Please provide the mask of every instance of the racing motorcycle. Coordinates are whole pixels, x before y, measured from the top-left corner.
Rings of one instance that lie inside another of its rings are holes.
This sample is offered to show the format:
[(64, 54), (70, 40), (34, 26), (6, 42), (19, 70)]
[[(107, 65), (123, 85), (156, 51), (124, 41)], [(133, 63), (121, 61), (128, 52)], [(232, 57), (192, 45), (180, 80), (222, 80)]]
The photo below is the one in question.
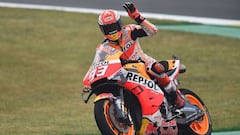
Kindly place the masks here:
[[(96, 54), (91, 66), (83, 80), (84, 86), (82, 97), (85, 103), (87, 103), (92, 95), (95, 95), (94, 104), (94, 114), (96, 123), (100, 131), (104, 135), (210, 135), (212, 131), (212, 124), (210, 114), (206, 106), (199, 96), (192, 91), (187, 89), (179, 89), (187, 104), (191, 105), (195, 107), (190, 107), (188, 109), (186, 104), (185, 110), (177, 109), (179, 111), (173, 111), (175, 106), (169, 104), (165, 96), (164, 89), (155, 82), (157, 81), (147, 73), (143, 62), (139, 60), (133, 61), (127, 61), (121, 59), (122, 52), (109, 46), (102, 46), (96, 50)], [(176, 57), (172, 57), (174, 58), (168, 62), (172, 63), (172, 69), (167, 72), (171, 80), (173, 80), (178, 86), (178, 75), (185, 72), (185, 66), (181, 64), (179, 59)]]

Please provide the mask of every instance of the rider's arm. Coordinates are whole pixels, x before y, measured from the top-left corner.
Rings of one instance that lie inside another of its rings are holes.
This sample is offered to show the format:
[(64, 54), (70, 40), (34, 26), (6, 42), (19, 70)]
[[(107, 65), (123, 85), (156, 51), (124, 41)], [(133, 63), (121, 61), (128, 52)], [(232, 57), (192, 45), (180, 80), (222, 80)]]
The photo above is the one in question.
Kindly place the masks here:
[(137, 28), (133, 30), (132, 35), (132, 39), (136, 40), (139, 37), (147, 36), (151, 36), (157, 33), (157, 27), (142, 16), (140, 14), (134, 3), (129, 2), (125, 2), (123, 5), (123, 6), (128, 13), (129, 17), (135, 20), (141, 27), (142, 28)]
[(156, 26), (149, 22), (148, 20), (144, 19), (140, 24), (141, 27), (137, 27), (133, 30), (131, 35), (133, 40), (136, 40), (138, 37), (151, 36), (157, 33), (157, 29)]

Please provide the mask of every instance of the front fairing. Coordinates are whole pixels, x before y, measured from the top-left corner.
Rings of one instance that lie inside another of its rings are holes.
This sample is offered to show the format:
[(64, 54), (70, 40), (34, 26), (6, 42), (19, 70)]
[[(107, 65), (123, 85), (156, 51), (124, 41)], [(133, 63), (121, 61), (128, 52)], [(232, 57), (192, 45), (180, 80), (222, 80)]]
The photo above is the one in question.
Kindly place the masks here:
[(107, 78), (115, 73), (120, 70), (122, 66), (121, 64), (120, 57), (122, 53), (121, 51), (117, 49), (107, 45), (100, 45), (96, 50), (95, 56), (93, 62), (83, 80), (84, 86), (90, 88), (92, 84), (98, 80), (105, 78)]

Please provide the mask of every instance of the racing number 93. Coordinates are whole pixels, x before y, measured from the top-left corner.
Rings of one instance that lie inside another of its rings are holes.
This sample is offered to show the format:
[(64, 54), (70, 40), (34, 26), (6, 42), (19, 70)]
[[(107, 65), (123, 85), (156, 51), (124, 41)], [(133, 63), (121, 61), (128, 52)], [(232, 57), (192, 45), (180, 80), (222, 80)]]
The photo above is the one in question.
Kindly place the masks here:
[(102, 76), (106, 73), (108, 66), (106, 65), (102, 66), (98, 66), (94, 68), (90, 74), (90, 81), (94, 79), (96, 77)]

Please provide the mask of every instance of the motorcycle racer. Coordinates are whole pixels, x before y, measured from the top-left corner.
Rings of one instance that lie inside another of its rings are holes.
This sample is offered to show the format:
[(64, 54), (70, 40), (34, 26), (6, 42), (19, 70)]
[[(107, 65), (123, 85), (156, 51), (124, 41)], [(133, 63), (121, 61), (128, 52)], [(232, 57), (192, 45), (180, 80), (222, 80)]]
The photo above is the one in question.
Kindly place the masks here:
[(105, 37), (104, 41), (97, 47), (106, 46), (110, 46), (120, 50), (123, 52), (121, 59), (126, 60), (140, 60), (144, 62), (148, 73), (156, 79), (158, 84), (164, 88), (167, 99), (170, 104), (172, 105), (176, 104), (177, 108), (184, 108), (185, 102), (183, 98), (177, 88), (175, 84), (170, 80), (168, 76), (165, 72), (169, 70), (169, 65), (168, 61), (164, 61), (158, 62), (153, 58), (144, 53), (137, 39), (143, 37), (152, 36), (157, 33), (157, 27), (141, 15), (137, 8), (135, 4), (130, 2), (125, 2), (123, 5), (129, 16), (129, 17), (137, 22), (137, 24), (128, 24), (124, 26), (122, 25), (121, 18), (120, 14), (116, 10), (110, 9), (104, 10), (99, 16), (98, 20), (98, 24), (101, 30)]

